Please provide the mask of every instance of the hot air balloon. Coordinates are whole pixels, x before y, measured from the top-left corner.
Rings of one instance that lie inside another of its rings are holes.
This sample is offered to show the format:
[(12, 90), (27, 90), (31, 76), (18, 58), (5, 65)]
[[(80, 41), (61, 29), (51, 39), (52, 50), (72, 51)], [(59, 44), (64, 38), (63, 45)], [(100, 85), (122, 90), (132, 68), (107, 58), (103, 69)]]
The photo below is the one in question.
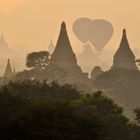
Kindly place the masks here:
[(82, 42), (85, 43), (89, 41), (95, 49), (99, 52), (101, 52), (103, 48), (104, 48), (111, 38), (113, 34), (113, 27), (111, 23), (109, 21), (101, 19), (93, 20), (86, 18), (81, 18), (77, 20), (76, 20), (73, 25), (73, 30), (78, 39)]
[(93, 21), (87, 18), (81, 18), (77, 20), (76, 20), (73, 25), (73, 31), (76, 36), (81, 42), (85, 44), (89, 39), (87, 30), (89, 25), (89, 24)]
[(113, 34), (113, 27), (111, 23), (105, 20), (99, 19), (101, 20), (95, 20), (93, 21), (89, 24), (88, 25), (87, 32), (88, 34), (88, 38), (90, 42), (98, 52), (101, 52), (103, 48), (104, 48), (111, 38)]

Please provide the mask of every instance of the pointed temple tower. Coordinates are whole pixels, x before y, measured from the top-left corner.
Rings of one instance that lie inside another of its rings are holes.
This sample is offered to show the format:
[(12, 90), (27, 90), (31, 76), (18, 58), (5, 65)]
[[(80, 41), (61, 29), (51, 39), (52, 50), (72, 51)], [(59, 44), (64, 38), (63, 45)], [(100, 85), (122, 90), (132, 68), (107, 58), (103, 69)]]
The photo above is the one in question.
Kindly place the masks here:
[(11, 69), (10, 59), (8, 59), (6, 68), (4, 76), (4, 78), (9, 79), (13, 76), (12, 67)]
[(138, 70), (138, 69), (135, 62), (135, 57), (131, 49), (130, 48), (127, 38), (126, 31), (124, 28), (123, 33), (123, 34), (119, 49), (117, 51), (114, 56), (114, 59), (112, 69), (121, 69), (134, 70)]
[(50, 67), (52, 66), (56, 66), (68, 72), (68, 74), (71, 79), (75, 78), (76, 79), (87, 77), (88, 77), (87, 73), (82, 73), (82, 71), (80, 67), (78, 66), (76, 56), (73, 51), (68, 37), (66, 26), (65, 22), (64, 21), (61, 25), (61, 28), (59, 36), (56, 47), (52, 55), (51, 61), (50, 63)]
[(0, 48), (7, 48), (8, 46), (7, 41), (6, 43), (3, 33), (0, 38)]
[(49, 50), (50, 54), (52, 54), (55, 48), (55, 46), (52, 40), (51, 41), (48, 47), (48, 52)]

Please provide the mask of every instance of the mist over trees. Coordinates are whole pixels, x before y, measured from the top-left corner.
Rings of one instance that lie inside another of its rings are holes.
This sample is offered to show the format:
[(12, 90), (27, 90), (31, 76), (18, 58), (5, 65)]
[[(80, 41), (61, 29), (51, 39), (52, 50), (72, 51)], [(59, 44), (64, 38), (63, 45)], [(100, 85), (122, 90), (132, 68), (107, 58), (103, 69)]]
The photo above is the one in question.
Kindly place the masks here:
[[(18, 73), (10, 78), (8, 82), (4, 86), (0, 86), (0, 136), (10, 140), (27, 139), (43, 140), (47, 139), (70, 140), (92, 140), (90, 139), (99, 140), (139, 140), (140, 134), (139, 120), (140, 114), (139, 109), (135, 109), (133, 115), (135, 115), (135, 121), (133, 122), (126, 117), (127, 116), (132, 118), (131, 114), (133, 109), (140, 105), (139, 103), (140, 79), (140, 73), (137, 67), (134, 54), (130, 48), (127, 38), (126, 30), (124, 28), (121, 42), (119, 48), (114, 56), (113, 64), (109, 71), (104, 72), (98, 65), (91, 71), (91, 78), (88, 77), (88, 73), (84, 73), (77, 62), (76, 56), (72, 49), (71, 44), (69, 39), (65, 22), (62, 21), (60, 33), (56, 47), (52, 55), (45, 51), (34, 52), (27, 55), (26, 64), (28, 69)], [(104, 95), (101, 91), (97, 91), (97, 89), (104, 91)], [(118, 106), (116, 103), (123, 106), (123, 108)]]
[(61, 85), (54, 83), (49, 84), (45, 81), (41, 83), (36, 81), (22, 81), (24, 82), (12, 83), (12, 82), (0, 88), (0, 138), (8, 140), (20, 140), (24, 139), (31, 140), (43, 140), (47, 139), (68, 140), (92, 140), (90, 139), (99, 140), (139, 140), (140, 129), (137, 125), (130, 122), (128, 118), (123, 115), (123, 109), (116, 104), (110, 99), (101, 92), (99, 91), (95, 93), (82, 95), (80, 91), (69, 85)]
[[(138, 31), (138, 28), (133, 25), (136, 20), (135, 25), (139, 24), (137, 16), (140, 2), (131, 2), (126, 0), (113, 2), (111, 0), (99, 2), (95, 0), (74, 0), (50, 0), (19, 0), (11, 1), (1, 0), (0, 3), (0, 31), (5, 33), (7, 40), (2, 33), (0, 40), (0, 73), (4, 73), (0, 80), (0, 140), (140, 140), (140, 63), (140, 59), (137, 60), (129, 42), (126, 29), (123, 29), (120, 45), (115, 53), (116, 46), (113, 42), (117, 43), (121, 25), (117, 27), (118, 21), (127, 26), (129, 34), (138, 41), (139, 32), (132, 33), (132, 29)], [(51, 41), (48, 47), (48, 51), (45, 52), (46, 44), (51, 37), (55, 41), (56, 30), (59, 21), (62, 20), (62, 16), (68, 23), (69, 31), (74, 31), (70, 33), (75, 42), (72, 42), (69, 38), (66, 24), (63, 20), (57, 42)], [(94, 14), (99, 15), (107, 19), (91, 19)], [(32, 52), (27, 55), (28, 50), (33, 50), (43, 49), (44, 51)], [(78, 60), (74, 49), (79, 53), (82, 51)], [(19, 6), (17, 1), (28, 1)], [(134, 48), (138, 46), (137, 42), (133, 42)], [(140, 53), (138, 49), (135, 51), (138, 57)], [(91, 17), (80, 17), (80, 15), (88, 15)], [(5, 65), (6, 59), (8, 59), (6, 68)], [(116, 12), (122, 13), (120, 17)], [(112, 53), (114, 53), (113, 58), (112, 62)], [(132, 4), (135, 9), (133, 11)]]
[(66, 76), (67, 78), (67, 71), (62, 68), (58, 66), (55, 66), (51, 67), (51, 70), (48, 66), (49, 62), (50, 62), (51, 56), (49, 53), (50, 52), (44, 51), (40, 51), (38, 52), (33, 52), (27, 55), (26, 62), (27, 69), (28, 68), (30, 69), (26, 70), (25, 70), (16, 74), (13, 78), (12, 80), (17, 81), (27, 80), (31, 79), (35, 79), (41, 81), (47, 80), (50, 79), (50, 81), (56, 81), (60, 83), (64, 83), (65, 81)]

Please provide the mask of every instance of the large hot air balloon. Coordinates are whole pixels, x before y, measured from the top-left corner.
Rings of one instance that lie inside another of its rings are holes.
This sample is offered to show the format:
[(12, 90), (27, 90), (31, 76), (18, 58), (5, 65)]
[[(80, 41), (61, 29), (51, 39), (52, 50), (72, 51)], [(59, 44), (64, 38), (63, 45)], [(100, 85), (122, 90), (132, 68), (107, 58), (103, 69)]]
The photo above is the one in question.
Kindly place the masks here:
[(111, 38), (113, 34), (113, 28), (112, 24), (108, 21), (101, 19), (93, 20), (86, 18), (81, 18), (77, 20), (76, 20), (73, 25), (73, 30), (75, 34), (80, 41), (84, 43), (89, 41), (94, 47), (98, 52), (101, 52), (103, 48), (104, 48)]
[(99, 19), (101, 20), (96, 20), (92, 21), (89, 25), (88, 23), (87, 33), (88, 31), (88, 38), (90, 42), (95, 48), (97, 51), (101, 52), (103, 48), (104, 48), (111, 38), (113, 34), (113, 27), (111, 23), (105, 20)]

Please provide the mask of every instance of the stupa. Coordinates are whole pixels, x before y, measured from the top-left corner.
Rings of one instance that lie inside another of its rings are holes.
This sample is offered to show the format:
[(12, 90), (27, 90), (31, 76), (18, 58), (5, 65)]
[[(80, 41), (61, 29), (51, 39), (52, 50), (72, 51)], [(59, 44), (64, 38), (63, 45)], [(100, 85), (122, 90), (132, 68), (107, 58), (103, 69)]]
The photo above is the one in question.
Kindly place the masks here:
[(12, 67), (11, 69), (10, 59), (8, 59), (6, 69), (4, 74), (4, 78), (9, 79), (13, 76)]
[(69, 77), (65, 77), (65, 74), (64, 75), (65, 78), (71, 79), (73, 81), (74, 79), (78, 79), (76, 80), (83, 78), (81, 79), (89, 77), (87, 73), (83, 73), (80, 67), (78, 66), (76, 56), (72, 49), (68, 36), (65, 22), (62, 22), (61, 27), (60, 33), (58, 39), (56, 46), (51, 58), (49, 66), (49, 69), (53, 69), (53, 67), (57, 67), (61, 69), (62, 69), (67, 72), (68, 75), (67, 76)]
[(119, 49), (117, 51), (114, 56), (114, 58), (113, 65), (111, 69), (121, 69), (134, 70), (138, 70), (138, 69), (135, 62), (135, 57), (129, 45), (128, 39), (127, 38), (126, 31), (124, 28), (123, 33), (123, 34)]
[(48, 47), (48, 49), (49, 53), (52, 54), (55, 48), (55, 46), (52, 40), (51, 41)]
[(0, 48), (7, 48), (8, 46), (7, 41), (6, 43), (3, 33), (0, 38)]

